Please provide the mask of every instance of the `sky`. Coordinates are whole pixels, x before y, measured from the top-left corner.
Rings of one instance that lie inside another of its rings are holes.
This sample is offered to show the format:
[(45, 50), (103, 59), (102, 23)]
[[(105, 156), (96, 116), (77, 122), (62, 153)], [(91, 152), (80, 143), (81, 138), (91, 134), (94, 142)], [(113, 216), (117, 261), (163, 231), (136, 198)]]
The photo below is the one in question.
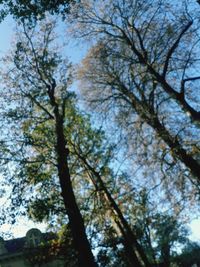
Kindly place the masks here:
[(12, 20), (10, 17), (8, 17), (1, 23), (0, 24), (0, 34), (1, 38), (0, 45), (0, 53), (1, 55), (5, 53), (10, 47), (11, 43), (11, 39), (13, 34), (14, 28)]
[[(36, 227), (40, 229), (40, 230), (44, 232), (46, 227), (46, 223), (38, 224), (37, 224), (28, 220), (24, 218), (19, 218), (17, 224), (15, 225), (3, 224), (5, 225), (0, 226), (0, 236), (1, 234), (2, 233), (11, 232), (15, 238), (25, 236), (26, 232), (31, 228), (35, 228)], [(11, 18), (9, 16), (8, 18), (0, 24), (0, 34), (1, 38), (0, 45), (0, 57), (4, 55), (11, 47), (11, 41), (13, 37), (14, 33), (14, 24)], [(69, 43), (68, 50), (70, 51), (67, 51), (71, 60), (76, 63), (78, 63), (78, 62), (84, 54), (86, 50), (83, 46), (81, 50), (80, 47), (78, 47), (74, 46), (74, 43)], [(191, 233), (190, 238), (194, 241), (200, 241), (200, 219), (195, 219), (197, 220), (193, 220), (191, 224), (190, 223)], [(3, 199), (1, 200), (0, 201), (0, 205), (3, 203)], [(62, 32), (64, 32), (64, 29), (62, 28)]]

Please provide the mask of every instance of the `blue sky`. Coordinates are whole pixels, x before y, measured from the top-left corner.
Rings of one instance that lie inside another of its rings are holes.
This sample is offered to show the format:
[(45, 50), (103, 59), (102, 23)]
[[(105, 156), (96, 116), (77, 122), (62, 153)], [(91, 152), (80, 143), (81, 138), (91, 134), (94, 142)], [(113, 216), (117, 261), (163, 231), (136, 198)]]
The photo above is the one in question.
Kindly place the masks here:
[(0, 55), (2, 55), (7, 50), (8, 50), (11, 44), (11, 40), (14, 26), (13, 27), (12, 19), (8, 17), (1, 23), (0, 24), (0, 37), (1, 35), (0, 42)]

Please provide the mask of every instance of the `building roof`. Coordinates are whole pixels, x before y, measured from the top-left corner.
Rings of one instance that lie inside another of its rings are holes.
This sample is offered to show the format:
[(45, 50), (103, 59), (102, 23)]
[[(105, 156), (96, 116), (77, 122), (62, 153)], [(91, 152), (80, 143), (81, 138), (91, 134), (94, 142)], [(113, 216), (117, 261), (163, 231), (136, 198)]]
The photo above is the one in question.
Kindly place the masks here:
[(41, 242), (43, 242), (45, 243), (56, 238), (56, 235), (53, 233), (42, 233), (37, 229), (33, 228), (27, 232), (26, 236), (21, 238), (17, 238), (9, 240), (3, 240), (1, 237), (1, 241), (2, 245), (0, 245), (5, 247), (1, 250), (0, 248), (0, 257), (1, 255), (10, 254), (8, 255), (22, 252), (29, 247), (28, 242), (29, 235), (31, 232), (31, 230), (34, 234), (36, 231), (36, 230), (40, 233), (41, 237)]
[(5, 247), (7, 251), (7, 253), (15, 253), (23, 251), (23, 250), (25, 246), (26, 238), (24, 237), (20, 238), (18, 238), (10, 240), (5, 241)]

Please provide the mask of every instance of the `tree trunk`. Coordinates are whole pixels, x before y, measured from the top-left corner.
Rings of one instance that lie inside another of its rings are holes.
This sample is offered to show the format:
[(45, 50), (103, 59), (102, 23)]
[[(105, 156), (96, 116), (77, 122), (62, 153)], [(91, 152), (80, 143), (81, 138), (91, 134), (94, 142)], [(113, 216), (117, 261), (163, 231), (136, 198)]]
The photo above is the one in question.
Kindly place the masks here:
[(165, 141), (166, 144), (170, 147), (172, 151), (177, 157), (179, 159), (183, 162), (188, 169), (190, 169), (192, 174), (196, 177), (198, 182), (200, 182), (200, 166), (199, 162), (195, 159), (188, 153), (186, 151), (179, 142), (177, 138), (173, 138), (166, 128), (162, 125), (156, 115), (154, 117), (152, 120), (148, 121), (147, 122), (154, 128), (161, 139)]
[(67, 159), (69, 152), (67, 147), (67, 143), (65, 139), (63, 125), (63, 117), (60, 113), (58, 105), (55, 99), (54, 93), (55, 85), (51, 88), (49, 88), (48, 93), (52, 106), (54, 110), (55, 122), (56, 145), (55, 147), (57, 155), (57, 165), (58, 173), (61, 189), (61, 194), (63, 198), (64, 203), (67, 215), (68, 215), (69, 223), (73, 239), (74, 247), (77, 252), (78, 266), (83, 267), (96, 267), (98, 266), (96, 262), (92, 253), (91, 249), (86, 233), (83, 219), (77, 204), (73, 190), (68, 164), (68, 160)]
[(127, 233), (124, 231), (126, 231), (123, 227), (119, 221), (116, 221), (116, 223), (123, 237), (123, 239), (122, 243), (124, 247), (125, 251), (126, 256), (127, 254), (127, 260), (129, 264), (130, 267), (134, 266), (135, 267), (141, 267), (143, 266), (138, 258), (138, 256), (133, 247), (133, 244), (129, 238), (127, 238)]
[(130, 262), (134, 262), (134, 266), (139, 267), (143, 266), (150, 267), (151, 266), (145, 253), (143, 249), (139, 243), (138, 244), (137, 239), (125, 218), (124, 217), (119, 207), (108, 190), (107, 189), (99, 173), (94, 170), (89, 164), (85, 158), (80, 155), (78, 155), (79, 157), (84, 163), (91, 172), (96, 178), (97, 179), (96, 184), (96, 188), (104, 192), (104, 195), (107, 202), (117, 217), (118, 221), (117, 224), (124, 239), (124, 245), (127, 255), (129, 256)]
[(56, 128), (57, 144), (56, 148), (58, 160), (58, 172), (61, 188), (61, 192), (69, 220), (69, 225), (71, 229), (75, 248), (78, 253), (78, 262), (80, 267), (86, 266), (89, 267), (97, 267), (97, 264), (95, 263), (93, 255), (91, 251), (90, 245), (85, 232), (84, 222), (77, 204), (76, 201), (71, 182), (70, 176), (67, 159), (68, 153), (67, 149), (65, 146), (65, 138), (64, 138), (62, 122), (60, 121), (56, 121)]
[(171, 149), (176, 159), (176, 157), (185, 164), (185, 165), (197, 179), (198, 183), (200, 180), (200, 166), (199, 162), (188, 153), (186, 151), (179, 142), (177, 138), (174, 138), (164, 125), (161, 124), (159, 119), (156, 113), (151, 109), (149, 107), (145, 102), (141, 102), (137, 99), (136, 99), (135, 95), (126, 88), (124, 84), (121, 84), (121, 92), (128, 98), (128, 102), (141, 118), (155, 130), (159, 136)]
[(163, 260), (162, 267), (170, 267), (170, 245), (168, 244), (163, 244), (162, 248), (161, 249), (161, 255)]

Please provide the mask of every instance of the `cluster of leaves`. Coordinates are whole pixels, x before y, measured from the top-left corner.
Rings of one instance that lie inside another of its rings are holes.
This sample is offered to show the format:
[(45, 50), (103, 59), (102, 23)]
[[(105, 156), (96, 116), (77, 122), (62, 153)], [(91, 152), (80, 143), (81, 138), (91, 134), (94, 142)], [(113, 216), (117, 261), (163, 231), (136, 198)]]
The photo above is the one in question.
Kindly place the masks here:
[(48, 13), (47, 12), (51, 14), (62, 14), (64, 18), (69, 11), (70, 9), (70, 4), (72, 4), (76, 2), (77, 1), (71, 0), (59, 0), (55, 1), (51, 0), (45, 0), (35, 1), (21, 0), (13, 1), (1, 0), (0, 3), (2, 6), (0, 12), (1, 21), (2, 20), (9, 14), (13, 16), (15, 19), (19, 19), (23, 21), (27, 19), (30, 19), (28, 20), (34, 22), (38, 20), (40, 20), (46, 16), (44, 15)]
[(56, 234), (48, 233), (48, 240), (44, 241), (43, 241), (36, 247), (26, 248), (24, 251), (24, 255), (28, 264), (30, 264), (34, 266), (37, 265), (42, 265), (47, 264), (50, 262), (59, 262), (67, 264), (67, 266), (74, 267), (72, 266), (77, 266), (77, 260), (76, 253), (73, 247), (72, 242), (72, 237), (71, 237), (69, 229), (67, 229), (63, 227), (63, 228), (58, 235), (59, 236), (54, 235)]

